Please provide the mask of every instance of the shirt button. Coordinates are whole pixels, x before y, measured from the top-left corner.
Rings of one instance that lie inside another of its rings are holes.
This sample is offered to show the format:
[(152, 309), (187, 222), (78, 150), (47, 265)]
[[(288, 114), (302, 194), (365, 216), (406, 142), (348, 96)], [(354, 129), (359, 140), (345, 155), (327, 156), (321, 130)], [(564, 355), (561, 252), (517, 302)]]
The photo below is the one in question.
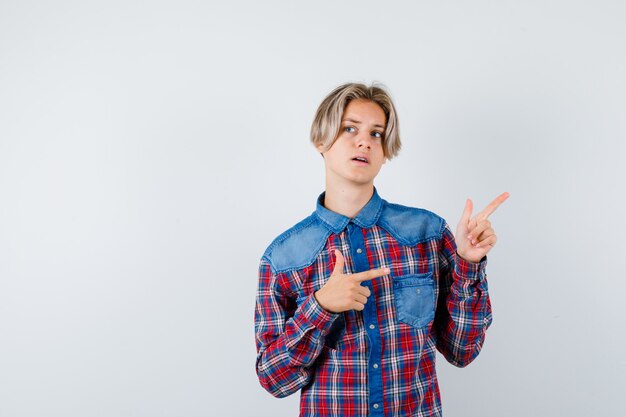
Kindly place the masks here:
[(360, 248), (359, 248), (355, 251), (359, 254), (363, 253), (362, 252), (362, 249)]
[(378, 368), (378, 364), (373, 364), (373, 368), (377, 369)]
[(369, 327), (371, 329), (375, 329), (375, 325), (374, 324), (370, 324)]
[(373, 408), (376, 409), (380, 408), (379, 407), (379, 406), (376, 402), (374, 405), (373, 403)]
[(419, 289), (417, 289), (417, 294), (420, 294), (421, 292), (421, 290)]

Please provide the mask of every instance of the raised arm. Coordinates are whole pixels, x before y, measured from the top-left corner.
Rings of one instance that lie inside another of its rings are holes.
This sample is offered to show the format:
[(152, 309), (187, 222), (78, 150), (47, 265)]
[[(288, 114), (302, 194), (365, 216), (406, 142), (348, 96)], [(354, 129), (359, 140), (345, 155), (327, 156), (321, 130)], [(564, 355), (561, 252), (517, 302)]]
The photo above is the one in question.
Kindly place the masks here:
[(508, 198), (509, 193), (503, 193), (494, 200), (482, 211), (472, 218), (472, 202), (468, 199), (462, 216), (457, 228), (457, 240), (453, 235), (448, 225), (444, 224), (440, 252), (440, 260), (442, 267), (440, 273), (440, 291), (434, 327), (437, 337), (437, 348), (450, 363), (463, 368), (473, 361), (480, 352), (485, 338), (485, 334), (492, 321), (491, 303), (489, 298), (486, 273), (487, 254), (496, 243), (496, 235), (488, 219), (498, 206)]

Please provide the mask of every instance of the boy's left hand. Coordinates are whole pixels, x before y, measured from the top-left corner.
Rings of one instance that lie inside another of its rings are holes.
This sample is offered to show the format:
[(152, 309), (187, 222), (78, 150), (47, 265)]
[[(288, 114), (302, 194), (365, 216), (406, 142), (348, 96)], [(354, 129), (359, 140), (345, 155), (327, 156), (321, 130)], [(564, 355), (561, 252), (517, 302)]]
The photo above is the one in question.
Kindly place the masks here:
[(482, 211), (472, 218), (471, 216), (473, 205), (471, 199), (467, 198), (465, 208), (461, 219), (457, 227), (456, 234), (457, 253), (465, 260), (476, 263), (480, 261), (495, 245), (497, 238), (488, 218), (498, 207), (503, 202), (509, 197), (509, 192), (504, 192), (495, 199)]

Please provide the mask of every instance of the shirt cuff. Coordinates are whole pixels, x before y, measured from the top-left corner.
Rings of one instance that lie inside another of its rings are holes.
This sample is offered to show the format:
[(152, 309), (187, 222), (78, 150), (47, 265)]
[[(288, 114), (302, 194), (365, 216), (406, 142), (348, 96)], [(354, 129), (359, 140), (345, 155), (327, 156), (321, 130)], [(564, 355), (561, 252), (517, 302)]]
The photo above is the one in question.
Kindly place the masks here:
[(340, 314), (328, 312), (321, 307), (315, 298), (313, 292), (310, 295), (303, 299), (303, 304), (299, 305), (303, 315), (308, 321), (321, 331), (324, 336), (328, 334), (334, 321), (338, 318)]
[(466, 260), (457, 253), (455, 255), (455, 274), (461, 278), (473, 281), (482, 281), (486, 274), (487, 257), (485, 256), (477, 263)]

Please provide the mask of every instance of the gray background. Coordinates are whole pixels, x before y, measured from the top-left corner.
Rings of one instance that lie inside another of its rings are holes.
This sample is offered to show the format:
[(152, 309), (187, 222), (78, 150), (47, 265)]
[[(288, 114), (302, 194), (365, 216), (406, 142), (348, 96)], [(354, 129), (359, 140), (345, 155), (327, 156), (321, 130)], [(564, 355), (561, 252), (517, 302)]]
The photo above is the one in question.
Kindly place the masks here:
[(624, 274), (623, 167), (626, 133), (626, 5), (620, 1), (293, 2), (119, 1), (3, 1), (0, 5), (0, 416), (146, 416), (297, 415), (299, 394), (278, 401), (262, 389), (256, 378), (253, 319), (258, 260), (271, 239), (310, 213), (324, 185), (324, 163), (307, 139), (316, 106), (331, 89), (345, 81), (381, 81), (390, 89), (398, 109), (404, 146), (400, 156), (385, 165), (375, 183), (383, 199), (434, 210), (455, 227), (468, 196), (481, 208), (504, 190), (512, 196), (491, 218), (499, 238), (488, 265), (494, 320), (480, 357), (466, 369), (456, 369), (439, 357), (438, 370), (446, 416), (556, 416), (619, 415), (623, 409), (619, 396), (626, 386), (626, 278)]

